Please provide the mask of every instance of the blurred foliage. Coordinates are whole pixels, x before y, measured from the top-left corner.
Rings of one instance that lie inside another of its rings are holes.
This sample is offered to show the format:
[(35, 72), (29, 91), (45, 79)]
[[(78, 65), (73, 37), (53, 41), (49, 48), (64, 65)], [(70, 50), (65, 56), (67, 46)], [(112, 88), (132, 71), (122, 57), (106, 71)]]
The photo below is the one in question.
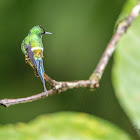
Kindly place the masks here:
[(3, 140), (130, 140), (130, 139), (124, 132), (108, 122), (93, 116), (82, 113), (62, 112), (60, 113), (56, 113), (54, 114), (41, 116), (34, 120), (26, 124), (22, 123), (19, 123), (15, 125), (5, 125), (4, 127), (0, 126), (0, 138)]
[(133, 7), (137, 4), (139, 0), (128, 0), (125, 4), (118, 19), (118, 22), (120, 22), (129, 15)]
[[(136, 125), (139, 129), (140, 127), (140, 77), (139, 79), (140, 71), (140, 65), (139, 61), (140, 55), (140, 17), (138, 17), (133, 23), (132, 25), (121, 39), (118, 45), (117, 44), (117, 48), (114, 59), (113, 76), (113, 81), (116, 93), (117, 96), (122, 106), (129, 117), (135, 126)], [(130, 9), (131, 5), (131, 4), (129, 1), (130, 7), (127, 3), (127, 8)]]
[[(66, 0), (52, 0), (54, 1), (46, 0), (26, 0), (22, 1), (16, 0), (0, 0), (0, 15), (1, 19), (0, 26), (0, 39), (1, 45), (0, 50), (1, 54), (0, 58), (0, 78), (1, 76), (0, 84), (1, 98), (16, 98), (29, 96), (43, 91), (43, 87), (40, 79), (35, 77), (33, 71), (24, 61), (24, 56), (20, 50), (20, 46), (22, 41), (32, 27), (36, 25), (42, 25), (46, 31), (50, 31), (54, 35), (43, 36), (44, 52), (44, 65), (46, 73), (54, 79), (59, 80), (70, 80), (87, 79), (90, 75), (98, 62), (106, 46), (112, 35), (115, 23), (125, 1), (119, 0), (75, 0), (68, 1)], [(46, 113), (50, 113), (60, 111), (68, 111), (66, 110), (84, 112), (90, 113), (111, 121), (131, 133), (132, 131), (132, 127), (128, 119), (118, 103), (114, 93), (111, 81), (111, 74), (112, 58), (107, 67), (100, 83), (100, 87), (97, 91), (91, 92), (87, 89), (78, 89), (70, 90), (64, 93), (31, 103), (17, 105), (7, 108), (0, 108), (0, 124), (8, 123), (23, 122), (28, 121), (41, 114)]]

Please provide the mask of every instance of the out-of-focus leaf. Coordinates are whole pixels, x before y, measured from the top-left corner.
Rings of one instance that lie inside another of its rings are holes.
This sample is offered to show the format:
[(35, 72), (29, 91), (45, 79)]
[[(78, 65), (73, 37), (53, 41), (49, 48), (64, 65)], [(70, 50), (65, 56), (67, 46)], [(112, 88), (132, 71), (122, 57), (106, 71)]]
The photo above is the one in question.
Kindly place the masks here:
[(120, 22), (129, 15), (133, 7), (137, 4), (139, 0), (128, 0), (126, 4), (125, 4), (121, 13), (117, 21), (118, 24)]
[(63, 113), (56, 113), (54, 114), (41, 116), (34, 120), (26, 124), (20, 123), (13, 125), (0, 126), (0, 139), (3, 140), (130, 140), (130, 138), (121, 130), (108, 122), (93, 116), (87, 114), (79, 113), (65, 112), (61, 112)]
[[(116, 52), (114, 58), (113, 77), (113, 82), (116, 93), (117, 96), (124, 110), (127, 114), (135, 126), (136, 125), (140, 130), (140, 15), (133, 23), (131, 26), (122, 38), (117, 46)], [(137, 1), (135, 0), (130, 0), (125, 7), (125, 11), (130, 11), (131, 7), (134, 6), (134, 2), (136, 6)], [(123, 14), (125, 13), (124, 11)]]

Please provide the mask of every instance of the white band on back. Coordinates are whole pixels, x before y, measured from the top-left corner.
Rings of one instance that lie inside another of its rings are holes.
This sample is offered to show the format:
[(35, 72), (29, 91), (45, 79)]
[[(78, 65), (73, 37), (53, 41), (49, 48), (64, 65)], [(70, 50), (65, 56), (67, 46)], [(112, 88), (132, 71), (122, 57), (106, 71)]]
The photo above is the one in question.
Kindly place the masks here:
[(33, 51), (39, 49), (43, 51), (43, 48), (39, 47), (35, 47), (30, 49)]

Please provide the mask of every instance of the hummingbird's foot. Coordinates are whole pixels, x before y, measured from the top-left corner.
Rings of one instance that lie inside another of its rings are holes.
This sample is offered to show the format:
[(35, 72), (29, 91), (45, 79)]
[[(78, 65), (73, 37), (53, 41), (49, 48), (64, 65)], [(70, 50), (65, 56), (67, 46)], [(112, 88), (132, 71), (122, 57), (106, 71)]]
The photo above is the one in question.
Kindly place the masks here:
[(28, 63), (29, 59), (28, 55), (25, 55), (25, 62)]
[(29, 55), (25, 55), (25, 62), (31, 66), (34, 70), (34, 75), (35, 73), (36, 77), (39, 77), (37, 70), (30, 60), (31, 59), (27, 56)]

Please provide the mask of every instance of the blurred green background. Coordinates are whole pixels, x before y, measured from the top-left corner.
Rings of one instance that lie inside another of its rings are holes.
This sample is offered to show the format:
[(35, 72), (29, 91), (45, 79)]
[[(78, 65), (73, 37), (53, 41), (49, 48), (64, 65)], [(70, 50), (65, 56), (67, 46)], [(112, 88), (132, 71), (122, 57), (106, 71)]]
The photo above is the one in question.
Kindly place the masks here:
[[(64, 0), (39, 0), (28, 0), (23, 1), (15, 0), (0, 0), (0, 18), (1, 16), (0, 25), (0, 41), (1, 45), (0, 50), (1, 54), (0, 58), (0, 78), (1, 76), (0, 85), (0, 98), (16, 98), (29, 96), (43, 91), (43, 87), (40, 79), (35, 77), (34, 72), (29, 65), (25, 64), (24, 57), (20, 49), (21, 43), (24, 38), (32, 27), (36, 25), (42, 25), (46, 31), (52, 32), (54, 35), (43, 36), (44, 52), (44, 65), (46, 73), (54, 79), (57, 80), (69, 80), (87, 79), (95, 68), (105, 48), (113, 33), (115, 23), (125, 1), (119, 0), (70, 0), (72, 1)], [(3, 124), (7, 123), (24, 122), (31, 120), (37, 116), (42, 114), (63, 111), (71, 111), (86, 112), (101, 117), (114, 123), (127, 130), (131, 130), (129, 121), (120, 106), (116, 98), (112, 87), (111, 78), (112, 59), (111, 59), (106, 69), (100, 84), (100, 88), (92, 92), (87, 89), (78, 89), (70, 90), (61, 94), (59, 94), (31, 103), (22, 104), (9, 107), (9, 108), (0, 107), (0, 123)]]

